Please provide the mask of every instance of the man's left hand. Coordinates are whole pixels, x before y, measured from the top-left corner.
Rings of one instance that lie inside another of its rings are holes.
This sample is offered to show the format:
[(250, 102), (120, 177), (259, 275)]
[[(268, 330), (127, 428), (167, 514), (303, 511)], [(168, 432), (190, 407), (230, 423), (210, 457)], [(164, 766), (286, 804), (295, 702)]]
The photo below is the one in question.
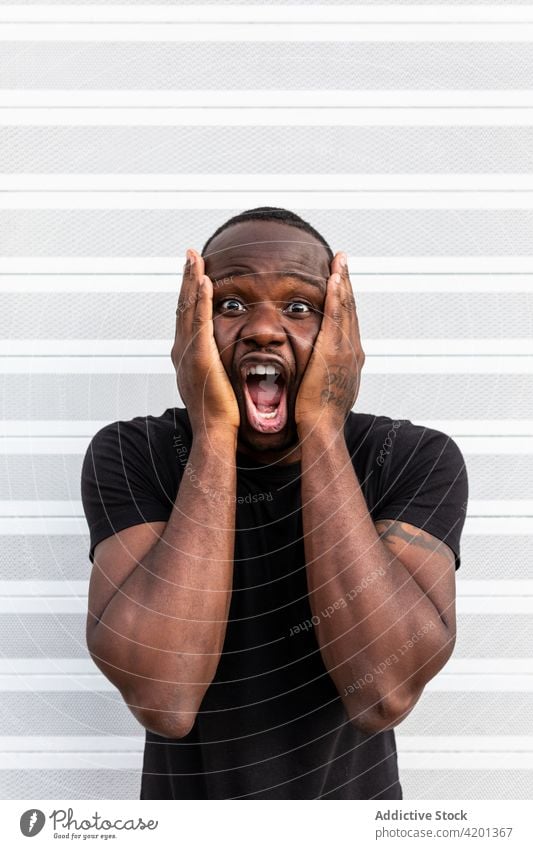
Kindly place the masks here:
[(337, 432), (343, 425), (356, 400), (359, 391), (361, 371), (366, 359), (361, 343), (355, 303), (347, 266), (347, 256), (343, 253), (336, 253), (330, 265), (331, 274), (327, 281), (324, 311), (320, 329), (298, 391), (295, 409), (295, 418), (298, 429), (307, 433), (316, 427), (325, 427)]

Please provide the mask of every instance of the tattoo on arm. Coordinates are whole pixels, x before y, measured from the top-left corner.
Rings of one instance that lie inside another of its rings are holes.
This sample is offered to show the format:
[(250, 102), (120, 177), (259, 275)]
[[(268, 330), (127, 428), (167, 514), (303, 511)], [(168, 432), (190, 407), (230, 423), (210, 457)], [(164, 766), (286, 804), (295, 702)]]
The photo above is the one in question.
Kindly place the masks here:
[(452, 550), (443, 541), (420, 529), (414, 529), (412, 525), (394, 520), (381, 520), (376, 523), (375, 526), (380, 538), (393, 544), (398, 540), (442, 555), (451, 561), (455, 563), (455, 556)]
[(321, 392), (321, 405), (324, 406), (331, 403), (338, 407), (344, 408), (351, 405), (356, 392), (358, 379), (357, 375), (351, 374), (347, 367), (343, 365), (334, 365), (329, 368), (326, 378), (325, 385)]

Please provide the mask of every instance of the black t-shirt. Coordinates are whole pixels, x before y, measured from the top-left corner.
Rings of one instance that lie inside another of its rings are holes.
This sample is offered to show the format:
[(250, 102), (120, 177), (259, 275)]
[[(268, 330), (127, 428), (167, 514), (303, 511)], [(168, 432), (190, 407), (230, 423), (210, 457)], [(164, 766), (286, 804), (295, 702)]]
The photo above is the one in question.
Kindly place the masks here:
[[(369, 735), (351, 725), (335, 686), (323, 664), (314, 631), (307, 594), (301, 508), (300, 463), (266, 467), (237, 451), (238, 469), (233, 593), (223, 651), (215, 677), (204, 698), (192, 731), (182, 739), (167, 739), (146, 730), (141, 799), (269, 799), (402, 799), (393, 730)], [(465, 518), (468, 484), (463, 458), (455, 442), (444, 433), (403, 420), (351, 412), (345, 424), (345, 440), (372, 519), (398, 519), (423, 529), (450, 545), (460, 566), (459, 541)], [(94, 435), (83, 461), (81, 487), (83, 505), (90, 531), (90, 561), (97, 542), (127, 527), (148, 521), (167, 521), (172, 510), (191, 443), (191, 429), (186, 409), (169, 407), (161, 416), (141, 416), (108, 424)]]

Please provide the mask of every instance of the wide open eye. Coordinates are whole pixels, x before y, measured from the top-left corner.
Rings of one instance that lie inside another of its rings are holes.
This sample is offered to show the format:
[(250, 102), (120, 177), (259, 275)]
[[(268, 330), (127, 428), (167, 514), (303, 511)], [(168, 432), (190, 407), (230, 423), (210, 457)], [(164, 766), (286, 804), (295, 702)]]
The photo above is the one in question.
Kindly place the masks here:
[(222, 300), (218, 303), (217, 308), (224, 312), (233, 311), (239, 311), (245, 310), (244, 306), (240, 300), (234, 297), (229, 297)]
[[(287, 306), (286, 311), (295, 314), (300, 314), (305, 315), (312, 312), (312, 308), (306, 302), (300, 301), (294, 301)], [(293, 307), (297, 309), (289, 309)]]

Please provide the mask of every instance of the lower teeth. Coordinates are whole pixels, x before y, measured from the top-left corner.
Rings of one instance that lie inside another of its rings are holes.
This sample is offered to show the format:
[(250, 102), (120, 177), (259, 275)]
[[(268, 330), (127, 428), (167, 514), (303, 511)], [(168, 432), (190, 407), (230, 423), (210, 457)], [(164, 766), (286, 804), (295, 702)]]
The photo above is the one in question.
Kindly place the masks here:
[(277, 413), (277, 409), (275, 411), (267, 413), (262, 412), (258, 411), (259, 416), (263, 417), (261, 418), (271, 419), (275, 417)]

